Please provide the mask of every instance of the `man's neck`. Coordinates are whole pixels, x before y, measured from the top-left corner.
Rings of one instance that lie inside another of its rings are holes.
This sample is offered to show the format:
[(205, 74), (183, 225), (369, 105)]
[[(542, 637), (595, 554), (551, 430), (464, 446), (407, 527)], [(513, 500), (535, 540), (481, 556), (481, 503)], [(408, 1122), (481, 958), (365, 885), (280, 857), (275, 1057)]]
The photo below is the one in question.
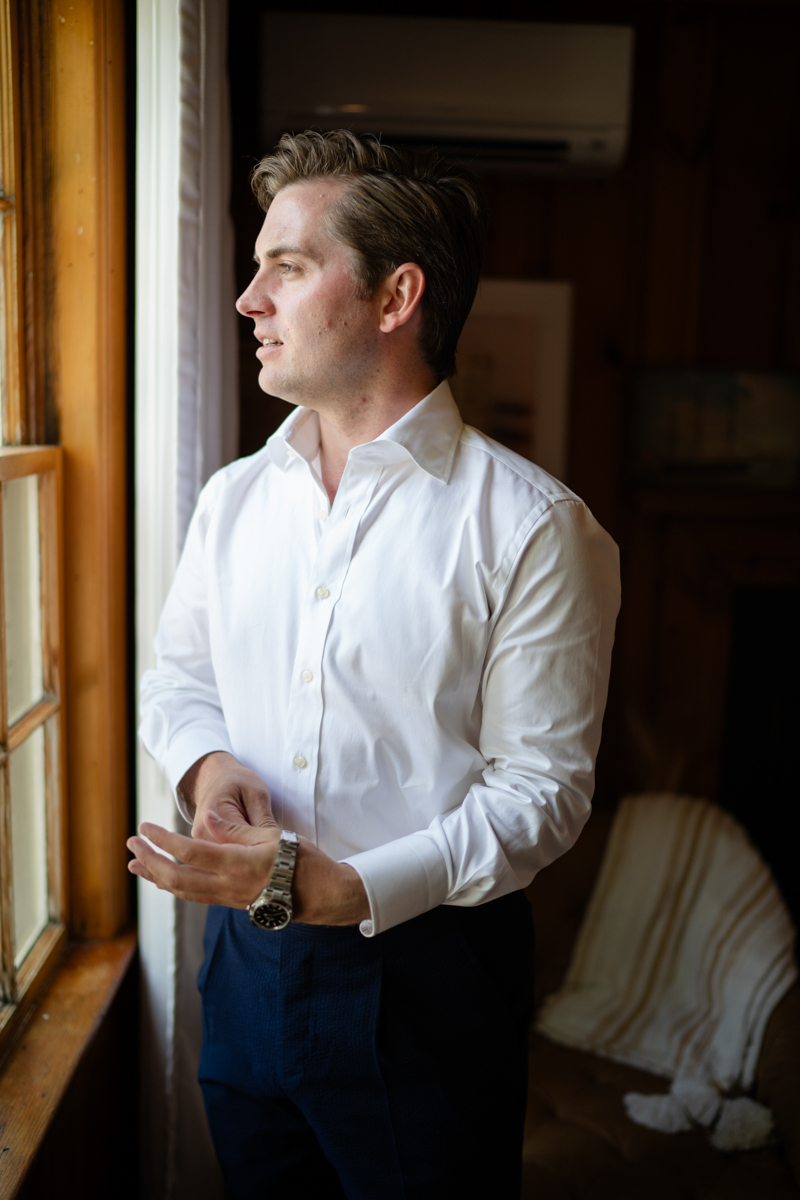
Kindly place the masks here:
[(427, 374), (416, 382), (416, 387), (403, 389), (402, 393), (360, 400), (334, 412), (320, 410), (320, 460), (322, 482), (332, 505), (334, 501), (351, 448), (372, 441), (393, 425), (436, 387), (436, 381)]

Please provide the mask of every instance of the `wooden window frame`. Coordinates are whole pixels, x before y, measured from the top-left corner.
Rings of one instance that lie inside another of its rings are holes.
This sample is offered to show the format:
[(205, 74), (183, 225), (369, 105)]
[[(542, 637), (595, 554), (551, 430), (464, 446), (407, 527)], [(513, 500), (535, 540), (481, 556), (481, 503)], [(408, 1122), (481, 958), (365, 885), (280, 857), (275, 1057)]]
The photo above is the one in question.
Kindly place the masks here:
[[(64, 799), (66, 727), (62, 695), (63, 665), (62, 450), (57, 447), (0, 447), (0, 562), (2, 558), (4, 485), (11, 481), (38, 475), (41, 578), (43, 697), (11, 725), (3, 708), (0, 690), (0, 833), (0, 936), (7, 975), (2, 984), (7, 1002), (0, 1004), (0, 1053), (10, 1043), (63, 950), (66, 939), (67, 892), (66, 815)], [(46, 739), (46, 812), (49, 921), (18, 969), (13, 968), (11, 833), (10, 795), (4, 780), (7, 758), (36, 730), (51, 722), (56, 717), (58, 724), (57, 761), (52, 761), (52, 737)], [(0, 663), (5, 665), (5, 620), (2, 592), (0, 588)]]
[[(7, 1037), (27, 1018), (25, 1037), (12, 1041), (0, 1066), (0, 1109), (5, 1123), (0, 1161), (0, 1194), (11, 1197), (17, 1192), (77, 1064), (132, 960), (136, 938), (130, 931), (131, 890), (125, 842), (129, 829), (129, 750), (126, 433), (127, 417), (125, 0), (0, 0), (8, 16), (0, 45), (4, 82), (14, 96), (17, 292), (20, 317), (15, 335), (17, 398), (6, 425), (5, 441), (21, 444), (0, 450), (0, 479), (38, 464), (45, 473), (43, 488), (64, 492), (56, 539), (63, 557), (63, 605), (59, 636), (59, 703), (65, 736), (60, 739), (66, 794), (63, 822), (54, 843), (60, 862), (59, 920), (51, 922), (37, 963), (20, 969), (14, 1014), (5, 1018)], [(58, 1050), (58, 1069), (44, 1086), (25, 1057), (43, 1038)], [(52, 1014), (75, 1012), (77, 994), (81, 1018), (39, 1025), (35, 1002)], [(94, 943), (90, 954), (80, 948), (88, 940)]]
[(20, 222), (21, 138), (20, 108), (16, 84), (18, 56), (17, 20), (14, 6), (3, 0), (0, 9), (0, 109), (3, 194), (0, 198), (4, 227), (2, 264), (4, 292), (7, 288), (2, 335), (5, 349), (4, 378), (5, 403), (3, 407), (0, 443), (16, 444), (27, 440), (21, 405), (24, 388), (24, 333), (21, 318), (23, 310), (22, 272), (20, 268), (21, 236)]

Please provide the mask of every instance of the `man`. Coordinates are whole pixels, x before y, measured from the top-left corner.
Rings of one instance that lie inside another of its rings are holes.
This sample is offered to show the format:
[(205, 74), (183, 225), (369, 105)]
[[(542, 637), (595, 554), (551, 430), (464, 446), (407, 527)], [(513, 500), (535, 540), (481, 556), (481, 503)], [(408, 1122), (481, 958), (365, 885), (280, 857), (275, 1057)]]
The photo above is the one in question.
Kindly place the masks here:
[(202, 493), (157, 636), (158, 665), (143, 681), (141, 736), (172, 782), (195, 840), (145, 824), (140, 831), (177, 863), (133, 837), (131, 871), (183, 897), (211, 905), (201, 979), (204, 1031), (200, 1076), (214, 1143), (232, 1196), (434, 1200), (518, 1197), (526, 1073), (526, 1027), (532, 1010), (532, 928), (522, 887), (575, 840), (589, 812), (618, 598), (617, 550), (575, 495), (528, 462), (463, 424), (448, 389), (459, 334), (476, 294), (483, 244), (483, 211), (471, 181), (433, 160), (341, 131), (286, 137), (254, 173), (254, 188), (267, 215), (256, 244), (256, 273), (236, 307), (254, 320), (262, 389), (298, 405), (262, 451), (217, 473)]

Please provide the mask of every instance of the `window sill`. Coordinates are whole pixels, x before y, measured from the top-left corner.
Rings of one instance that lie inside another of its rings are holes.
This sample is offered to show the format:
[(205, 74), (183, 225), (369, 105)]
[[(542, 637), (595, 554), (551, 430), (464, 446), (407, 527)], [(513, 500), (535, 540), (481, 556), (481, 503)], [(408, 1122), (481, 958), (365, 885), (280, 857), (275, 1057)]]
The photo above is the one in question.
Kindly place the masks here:
[(71, 944), (0, 1067), (0, 1195), (9, 1200), (16, 1195), (64, 1095), (82, 1055), (95, 1034), (130, 966), (136, 947), (136, 934), (132, 932), (108, 941)]

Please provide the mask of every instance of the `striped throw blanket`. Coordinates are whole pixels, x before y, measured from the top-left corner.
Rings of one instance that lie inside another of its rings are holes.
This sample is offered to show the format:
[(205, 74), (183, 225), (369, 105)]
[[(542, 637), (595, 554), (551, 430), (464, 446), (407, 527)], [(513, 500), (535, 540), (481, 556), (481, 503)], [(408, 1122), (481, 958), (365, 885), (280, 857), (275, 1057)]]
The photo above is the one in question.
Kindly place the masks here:
[(794, 928), (770, 872), (736, 820), (706, 801), (666, 794), (649, 794), (626, 798), (618, 810), (600, 872), (562, 988), (545, 1002), (536, 1029), (548, 1038), (674, 1079), (701, 1079), (727, 1090), (737, 1083), (747, 1088), (752, 1084), (764, 1029), (772, 1010), (798, 975), (793, 954)]

